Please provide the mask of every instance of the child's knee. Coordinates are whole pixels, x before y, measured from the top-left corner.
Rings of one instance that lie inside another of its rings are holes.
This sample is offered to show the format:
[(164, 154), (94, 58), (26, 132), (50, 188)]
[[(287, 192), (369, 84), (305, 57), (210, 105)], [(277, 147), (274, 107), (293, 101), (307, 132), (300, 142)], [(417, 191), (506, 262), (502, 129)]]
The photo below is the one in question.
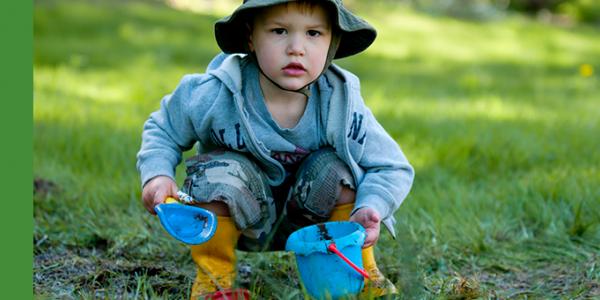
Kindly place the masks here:
[(309, 155), (302, 164), (297, 173), (297, 182), (292, 188), (291, 196), (288, 202), (288, 213), (291, 221), (301, 225), (323, 222), (329, 219), (331, 212), (336, 205), (350, 203), (354, 202), (355, 197), (353, 177), (350, 170), (346, 164), (336, 155), (334, 150), (330, 148), (324, 148)]
[(356, 194), (356, 192), (352, 189), (340, 183), (341, 189), (341, 191), (336, 204), (337, 205), (347, 204), (355, 202)]
[(264, 174), (255, 162), (245, 155), (234, 152), (219, 150), (189, 158), (186, 162), (187, 176), (181, 189), (190, 195), (198, 202), (198, 206), (211, 210), (220, 216), (231, 216), (241, 230), (256, 223), (261, 219), (267, 217), (262, 215), (263, 207), (268, 207), (272, 197)]

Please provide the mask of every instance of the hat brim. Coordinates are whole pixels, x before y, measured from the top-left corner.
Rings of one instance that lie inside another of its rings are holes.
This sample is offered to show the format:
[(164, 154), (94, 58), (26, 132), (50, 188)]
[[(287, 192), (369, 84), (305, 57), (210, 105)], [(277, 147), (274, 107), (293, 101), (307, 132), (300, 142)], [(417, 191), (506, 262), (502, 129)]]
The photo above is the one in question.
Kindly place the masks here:
[[(275, 0), (263, 0), (261, 1), (247, 1), (239, 7), (229, 16), (223, 18), (215, 23), (215, 37), (218, 45), (224, 53), (249, 53), (248, 44), (248, 33), (245, 28), (252, 11), (261, 8), (285, 3), (293, 1)], [(339, 47), (334, 57), (336, 59), (347, 57), (361, 52), (368, 48), (373, 42), (377, 36), (377, 32), (369, 23), (355, 15), (343, 6), (340, 1), (330, 0), (331, 1), (323, 1), (332, 8), (335, 12), (334, 24), (341, 33), (341, 38)]]

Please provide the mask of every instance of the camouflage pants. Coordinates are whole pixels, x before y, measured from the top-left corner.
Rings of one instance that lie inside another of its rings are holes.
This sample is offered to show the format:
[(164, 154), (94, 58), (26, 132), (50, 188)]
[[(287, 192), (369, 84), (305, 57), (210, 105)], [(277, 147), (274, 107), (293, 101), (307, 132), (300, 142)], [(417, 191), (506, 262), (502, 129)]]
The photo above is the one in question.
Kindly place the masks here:
[(337, 156), (332, 148), (323, 148), (308, 155), (300, 164), (295, 174), (289, 177), (279, 186), (269, 186), (265, 175), (253, 158), (242, 153), (220, 150), (198, 155), (186, 160), (187, 174), (182, 190), (201, 202), (221, 201), (228, 205), (230, 213), (238, 227), (242, 232), (242, 236), (238, 242), (238, 249), (250, 251), (279, 250), (284, 248), (286, 239), (294, 230), (307, 225), (327, 221), (344, 185), (355, 190), (352, 176), (349, 169)]

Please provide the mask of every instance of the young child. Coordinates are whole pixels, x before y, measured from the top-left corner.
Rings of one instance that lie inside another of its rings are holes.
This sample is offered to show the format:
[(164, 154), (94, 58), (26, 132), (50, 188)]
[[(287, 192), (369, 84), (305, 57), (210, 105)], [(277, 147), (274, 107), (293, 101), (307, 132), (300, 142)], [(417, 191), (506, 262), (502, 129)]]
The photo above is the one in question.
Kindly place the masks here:
[(410, 190), (414, 173), (399, 147), (376, 120), (361, 98), (358, 77), (331, 63), (333, 59), (347, 57), (365, 50), (375, 40), (376, 32), (372, 26), (346, 9), (339, 0), (304, 1), (246, 0), (233, 14), (218, 21), (215, 26), (216, 40), (223, 52), (211, 62), (206, 73), (185, 76), (173, 93), (163, 99), (159, 110), (151, 114), (144, 126), (142, 145), (137, 157), (143, 186), (143, 204), (150, 213), (169, 196), (176, 198), (175, 167), (181, 162), (182, 152), (197, 144), (199, 154), (186, 161), (187, 176), (181, 189), (195, 198), (199, 205), (218, 214), (218, 226), (214, 237), (206, 243), (191, 247), (192, 257), (197, 266), (197, 274), (192, 290), (192, 297), (210, 298), (231, 288), (235, 273), (235, 248), (248, 251), (282, 250), (289, 234), (305, 225), (335, 220), (352, 220), (365, 226), (367, 235), (363, 249), (363, 264), (372, 279), (366, 283), (365, 292), (377, 296), (396, 292), (394, 285), (379, 271), (374, 260), (373, 247), (378, 239), (381, 222), (394, 235), (394, 213)]

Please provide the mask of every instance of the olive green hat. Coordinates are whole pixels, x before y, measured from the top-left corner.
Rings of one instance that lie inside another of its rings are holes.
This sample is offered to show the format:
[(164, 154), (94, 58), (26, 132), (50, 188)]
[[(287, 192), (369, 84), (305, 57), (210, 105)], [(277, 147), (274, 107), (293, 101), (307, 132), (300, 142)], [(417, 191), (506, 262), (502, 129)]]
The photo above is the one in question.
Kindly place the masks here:
[[(375, 29), (364, 20), (353, 14), (348, 9), (344, 7), (341, 0), (322, 0), (313, 2), (317, 3), (321, 2), (333, 9), (334, 14), (332, 22), (337, 29), (341, 32), (340, 43), (334, 58), (342, 58), (356, 54), (364, 50), (370, 46), (375, 39), (377, 34)], [(223, 18), (215, 23), (215, 35), (217, 43), (223, 52), (228, 53), (249, 53), (247, 42), (248, 41), (246, 23), (252, 14), (252, 10), (295, 1), (293, 0), (244, 0), (242, 5), (237, 8), (231, 15)]]

